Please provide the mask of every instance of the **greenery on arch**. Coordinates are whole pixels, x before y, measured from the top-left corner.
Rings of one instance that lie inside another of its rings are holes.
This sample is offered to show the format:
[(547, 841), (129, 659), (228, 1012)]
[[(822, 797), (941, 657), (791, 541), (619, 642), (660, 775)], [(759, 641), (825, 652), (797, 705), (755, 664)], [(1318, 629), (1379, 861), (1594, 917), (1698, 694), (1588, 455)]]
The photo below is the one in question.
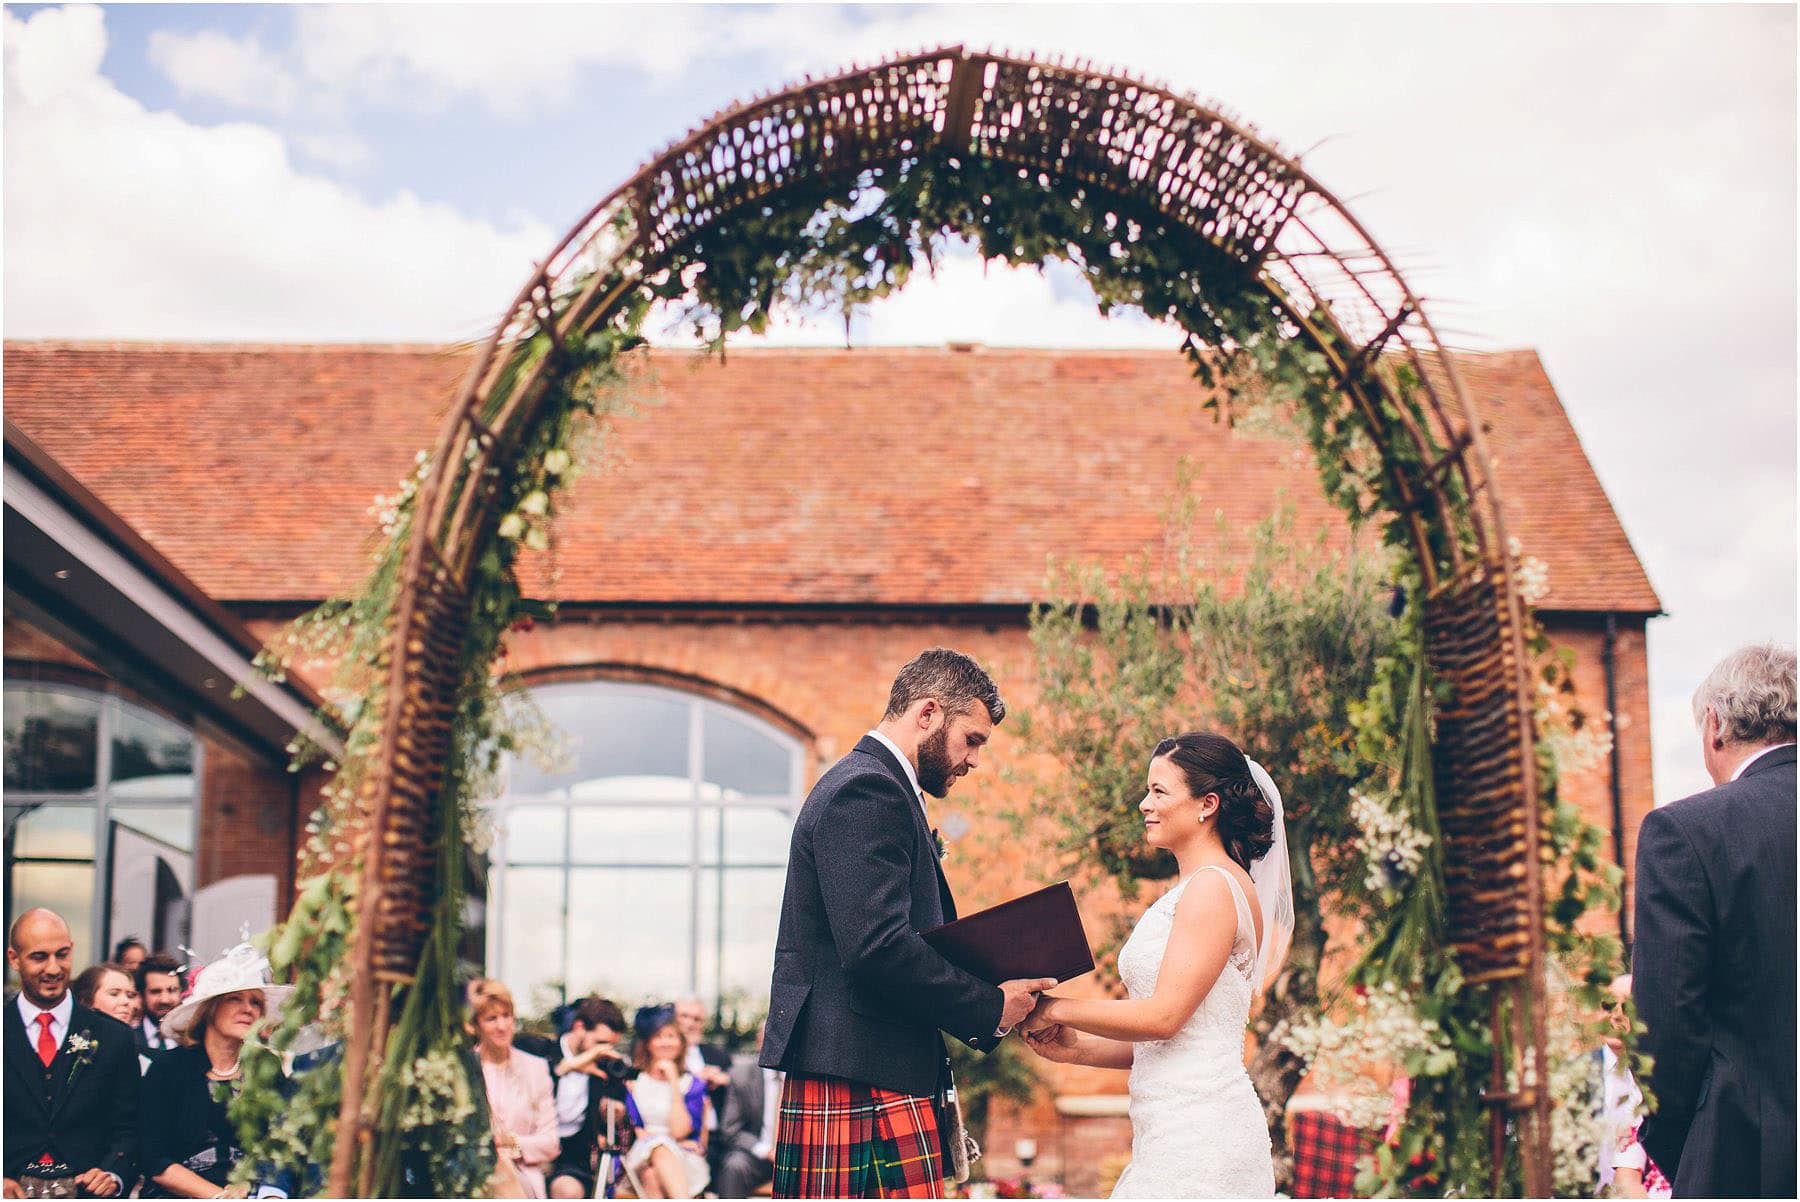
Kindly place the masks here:
[[(461, 1195), (481, 1192), (492, 1166), (477, 1075), (470, 1088), (454, 955), (461, 929), (464, 849), (482, 840), (480, 812), (495, 766), (531, 729), (501, 701), (493, 666), (508, 629), (545, 608), (522, 595), (513, 570), (520, 550), (551, 547), (556, 500), (590, 443), (631, 398), (645, 319), (658, 301), (678, 305), (685, 322), (721, 354), (732, 333), (764, 330), (776, 308), (844, 314), (901, 287), (919, 264), (930, 267), (952, 239), (968, 239), (983, 256), (1021, 267), (1069, 262), (1091, 285), (1103, 312), (1122, 305), (1180, 326), (1194, 375), (1238, 411), (1271, 404), (1293, 413), (1314, 450), (1327, 494), (1357, 520), (1387, 515), (1379, 529), (1395, 545), (1408, 539), (1398, 519), (1400, 459), (1417, 453), (1399, 429), (1419, 417), (1410, 368), (1376, 364), (1392, 384), (1369, 410), (1348, 403), (1311, 332), (1300, 328), (1249, 265), (1216, 250), (1198, 234), (1131, 200), (984, 159), (921, 156), (742, 208), (681, 244), (666, 263), (610, 262), (605, 280), (580, 279), (551, 305), (558, 319), (589, 284), (623, 300), (559, 340), (539, 323), (503, 347), (506, 362), (488, 408), (495, 410), (539, 363), (546, 366), (546, 391), (497, 486), (496, 512), (482, 525), (450, 761), (437, 804), (434, 904), (424, 958), (394, 1017), (366, 1113), (375, 1133), (374, 1192)], [(342, 1040), (350, 933), (357, 907), (359, 786), (379, 750), (388, 703), (383, 657), (422, 481), (450, 466), (421, 457), (417, 472), (380, 506), (381, 540), (364, 590), (303, 618), (265, 660), (275, 675), (310, 660), (337, 664), (333, 717), (346, 731), (346, 752), (309, 827), (297, 906), (267, 942), (274, 967), (301, 987), (272, 1042), (278, 1052)], [(1370, 979), (1395, 980), (1418, 1005), (1440, 1005), (1454, 1065), (1419, 1094), (1417, 1131), (1450, 1163), (1439, 1180), (1486, 1190), (1485, 1158), (1463, 1132), (1483, 1129), (1475, 1093), (1489, 1063), (1480, 991), (1456, 989), (1432, 890), (1442, 851), (1432, 845), (1421, 869), (1395, 889), (1386, 961), (1363, 966)], [(1407, 606), (1398, 649), (1381, 659), (1356, 728), (1414, 823), (1428, 829), (1430, 798), (1420, 787), (1430, 688), (1421, 664), (1416, 605)], [(282, 1089), (293, 1095), (276, 1107), (274, 1074), (251, 1084), (234, 1110), (252, 1166), (305, 1167), (330, 1160), (338, 1111), (339, 1062), (328, 1056)], [(1581, 870), (1593, 840), (1559, 812), (1557, 863)], [(1427, 530), (1432, 557), (1446, 563), (1451, 542), (1473, 545), (1469, 527)], [(1557, 913), (1591, 907), (1595, 894), (1578, 890)], [(1457, 1128), (1428, 1129), (1424, 1102)], [(633, 234), (627, 214), (617, 230), (628, 248)]]

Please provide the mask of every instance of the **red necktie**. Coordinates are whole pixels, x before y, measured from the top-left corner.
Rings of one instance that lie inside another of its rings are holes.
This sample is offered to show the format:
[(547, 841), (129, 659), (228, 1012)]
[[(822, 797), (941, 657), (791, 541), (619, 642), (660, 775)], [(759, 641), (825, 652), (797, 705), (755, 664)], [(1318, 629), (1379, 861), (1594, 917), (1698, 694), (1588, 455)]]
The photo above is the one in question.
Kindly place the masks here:
[(57, 1042), (52, 1038), (51, 1028), (54, 1018), (51, 1013), (45, 1012), (37, 1015), (37, 1021), (40, 1026), (40, 1032), (37, 1043), (37, 1051), (45, 1067), (50, 1067), (57, 1054)]

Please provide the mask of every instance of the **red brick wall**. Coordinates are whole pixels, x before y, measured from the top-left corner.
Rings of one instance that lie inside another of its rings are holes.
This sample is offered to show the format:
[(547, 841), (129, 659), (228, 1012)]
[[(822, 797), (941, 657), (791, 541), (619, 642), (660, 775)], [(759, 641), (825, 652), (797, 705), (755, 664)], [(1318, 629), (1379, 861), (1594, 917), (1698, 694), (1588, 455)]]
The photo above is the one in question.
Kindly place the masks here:
[(285, 900), (291, 887), (295, 846), (293, 842), (296, 782), (284, 767), (247, 761), (231, 747), (202, 736), (201, 822), (196, 888), (236, 875), (272, 873), (282, 885), (278, 897)]

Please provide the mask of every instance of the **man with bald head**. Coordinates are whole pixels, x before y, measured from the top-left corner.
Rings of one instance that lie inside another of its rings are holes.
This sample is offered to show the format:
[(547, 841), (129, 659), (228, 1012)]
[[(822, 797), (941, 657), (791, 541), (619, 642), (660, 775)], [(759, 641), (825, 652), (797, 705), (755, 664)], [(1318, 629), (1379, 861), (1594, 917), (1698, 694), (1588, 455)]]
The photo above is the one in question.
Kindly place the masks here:
[(135, 1180), (139, 1075), (134, 1033), (119, 1021), (76, 1004), (71, 993), (72, 937), (66, 922), (51, 910), (37, 908), (19, 915), (8, 934), (7, 960), (22, 987), (4, 1006), (4, 1182), (5, 1197), (117, 1197)]

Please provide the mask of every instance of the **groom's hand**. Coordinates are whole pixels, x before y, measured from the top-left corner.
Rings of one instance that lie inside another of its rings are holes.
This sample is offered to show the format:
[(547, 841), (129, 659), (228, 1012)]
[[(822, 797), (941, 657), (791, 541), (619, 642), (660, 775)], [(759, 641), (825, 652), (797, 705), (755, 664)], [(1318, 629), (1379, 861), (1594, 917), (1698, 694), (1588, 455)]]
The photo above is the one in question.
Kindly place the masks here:
[(1000, 984), (1004, 999), (1000, 1026), (1003, 1031), (1009, 1030), (1030, 1014), (1037, 1004), (1037, 996), (1041, 991), (1051, 988), (1058, 982), (1053, 978), (1036, 978), (1011, 980)]

